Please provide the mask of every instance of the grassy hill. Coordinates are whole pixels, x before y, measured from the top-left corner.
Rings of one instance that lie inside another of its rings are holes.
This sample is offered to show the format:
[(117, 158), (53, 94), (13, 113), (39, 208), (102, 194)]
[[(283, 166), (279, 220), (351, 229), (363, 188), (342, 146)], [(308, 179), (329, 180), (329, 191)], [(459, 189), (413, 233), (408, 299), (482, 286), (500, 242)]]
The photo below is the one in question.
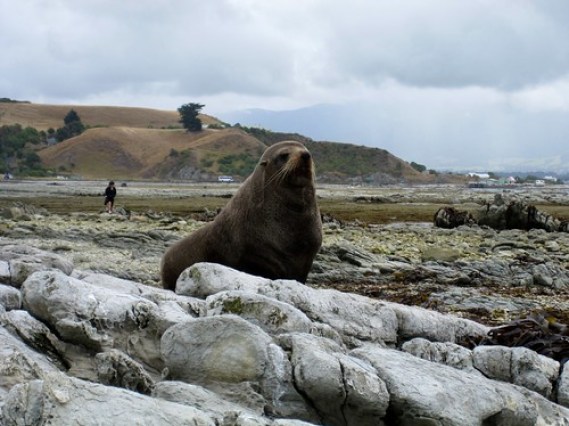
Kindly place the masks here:
[[(179, 115), (177, 111), (168, 111), (145, 108), (127, 107), (97, 106), (63, 105), (36, 104), (15, 102), (11, 103), (0, 103), (0, 126), (7, 124), (20, 124), (24, 127), (30, 126), (40, 130), (54, 129), (63, 126), (63, 118), (72, 109), (76, 111), (85, 125), (91, 127), (112, 127), (116, 126), (142, 128), (181, 128), (179, 121)], [(204, 124), (220, 123), (215, 118), (205, 115), (199, 115)]]
[(248, 155), (256, 159), (265, 148), (262, 143), (238, 129), (206, 130), (196, 133), (189, 133), (183, 130), (170, 130), (142, 129), (129, 127), (91, 128), (79, 136), (44, 149), (38, 153), (45, 165), (62, 173), (67, 173), (86, 179), (110, 178), (117, 179), (176, 179), (183, 170), (213, 175), (219, 174), (220, 162), (225, 157), (240, 154)]
[(400, 181), (419, 183), (440, 182), (461, 182), (464, 178), (454, 175), (434, 175), (419, 172), (408, 163), (393, 155), (384, 149), (352, 145), (354, 144), (320, 141), (315, 141), (305, 136), (295, 133), (272, 132), (265, 129), (242, 127), (246, 131), (268, 145), (284, 140), (295, 140), (304, 144), (311, 152), (315, 160), (318, 178), (333, 182), (370, 183), (380, 184), (393, 183)]
[[(60, 105), (46, 105), (16, 102), (0, 103), (0, 126), (16, 123), (42, 130), (61, 127), (65, 116), (71, 109), (75, 110), (89, 130), (78, 136), (49, 147), (41, 147), (37, 152), (44, 165), (58, 174), (65, 174), (84, 179), (155, 179), (214, 180), (218, 175), (226, 174), (243, 179), (251, 172), (266, 147), (281, 140), (298, 140), (306, 145), (315, 158), (318, 180), (345, 183), (393, 183), (402, 181), (420, 183), (461, 181), (462, 177), (454, 175), (438, 175), (419, 173), (406, 162), (381, 149), (342, 143), (315, 141), (305, 136), (294, 133), (279, 133), (261, 129), (239, 127), (220, 129), (206, 129), (201, 132), (189, 133), (179, 127), (179, 114), (175, 111), (167, 111), (144, 108)], [(199, 115), (204, 124), (223, 124), (218, 119), (205, 115)]]

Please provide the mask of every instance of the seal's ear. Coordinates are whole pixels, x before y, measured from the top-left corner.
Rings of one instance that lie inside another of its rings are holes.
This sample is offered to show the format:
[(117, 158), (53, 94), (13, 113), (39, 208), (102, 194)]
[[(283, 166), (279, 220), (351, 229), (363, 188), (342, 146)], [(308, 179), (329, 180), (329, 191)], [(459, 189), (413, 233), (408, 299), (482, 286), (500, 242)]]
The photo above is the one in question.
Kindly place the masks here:
[(259, 166), (266, 166), (268, 163), (268, 161), (266, 160), (262, 161), (259, 163)]

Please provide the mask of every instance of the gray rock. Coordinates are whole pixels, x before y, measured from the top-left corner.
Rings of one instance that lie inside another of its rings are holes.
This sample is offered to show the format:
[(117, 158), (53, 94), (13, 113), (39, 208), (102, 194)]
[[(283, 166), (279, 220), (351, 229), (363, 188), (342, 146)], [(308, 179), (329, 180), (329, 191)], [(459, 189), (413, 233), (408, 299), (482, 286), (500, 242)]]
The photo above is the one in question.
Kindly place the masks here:
[(557, 379), (559, 374), (559, 362), (541, 355), (529, 349), (522, 347), (516, 347), (512, 348), (500, 346), (479, 346), (474, 349), (473, 354), (474, 366), (486, 376), (492, 378), (516, 384), (522, 386), (539, 393), (548, 398), (552, 396), (553, 386)]
[(19, 207), (13, 206), (9, 207), (5, 207), (1, 209), (0, 210), (0, 217), (7, 219), (15, 220), (19, 220), (25, 213), (23, 209)]
[(19, 290), (13, 287), (0, 284), (0, 305), (4, 307), (5, 310), (9, 310), (20, 309), (22, 304), (22, 298), (21, 294)]
[(114, 349), (109, 351), (98, 353), (95, 358), (99, 382), (103, 384), (123, 388), (147, 395), (151, 394), (152, 390), (154, 386), (154, 382), (150, 375), (146, 372), (143, 366), (119, 350)]
[(178, 381), (163, 381), (156, 383), (152, 391), (152, 396), (158, 398), (177, 403), (187, 405), (192, 407), (209, 413), (216, 421), (221, 421), (225, 416), (229, 416), (233, 413), (243, 413), (255, 416), (262, 416), (262, 410), (255, 411), (245, 408), (241, 405), (234, 403), (223, 398), (218, 394), (198, 385), (191, 384)]
[(260, 327), (266, 332), (270, 334), (277, 334), (296, 331), (303, 332), (309, 332), (312, 327), (312, 321), (301, 311), (286, 303), (280, 302), (266, 296), (238, 291), (223, 292), (210, 296), (206, 299), (207, 311), (208, 316), (224, 314), (234, 314)]
[(566, 407), (569, 407), (569, 364), (565, 363), (561, 372), (558, 383), (557, 394), (557, 399), (558, 403)]
[(176, 291), (180, 294), (197, 295), (204, 297), (224, 291), (239, 290), (252, 293), (257, 293), (290, 304), (305, 313), (312, 321), (325, 323), (334, 329), (345, 339), (354, 343), (360, 340), (392, 343), (396, 341), (397, 320), (394, 312), (380, 303), (361, 296), (343, 293), (333, 290), (316, 290), (294, 281), (286, 280), (279, 280), (273, 281), (248, 275), (217, 264), (199, 263), (192, 266), (182, 273), (178, 281)]
[(416, 338), (404, 343), (401, 348), (404, 351), (418, 357), (426, 360), (443, 364), (459, 369), (471, 372), (476, 372), (473, 366), (473, 356), (471, 351), (457, 344), (446, 342), (434, 342), (421, 338)]
[(232, 315), (226, 316), (195, 319), (173, 326), (164, 333), (161, 344), (161, 352), (170, 377), (192, 383), (206, 383), (213, 381), (232, 383), (237, 383), (245, 381), (259, 381), (270, 364), (267, 349), (272, 343), (272, 339), (259, 328), (240, 318)]
[(259, 288), (269, 283), (268, 279), (247, 274), (243, 272), (232, 269), (222, 265), (211, 263), (197, 263), (183, 271), (177, 281), (176, 288), (176, 293), (181, 295), (205, 298), (223, 291), (231, 291), (229, 290), (243, 291), (251, 293), (257, 293)]
[[(124, 294), (141, 297), (155, 303), (171, 321), (175, 322), (187, 319), (187, 314), (195, 318), (205, 311), (205, 301), (196, 298), (178, 295), (169, 290), (153, 287), (129, 280), (118, 278), (105, 274), (89, 272), (90, 271), (74, 271), (73, 277), (90, 284)], [(178, 307), (174, 306), (175, 303)]]
[[(117, 406), (122, 404), (123, 412), (135, 412), (132, 421), (147, 424), (180, 424), (191, 419), (227, 426), (327, 424), (331, 425), (412, 424), (448, 425), (493, 424), (560, 424), (569, 418), (569, 411), (536, 393), (561, 402), (568, 400), (564, 374), (557, 380), (558, 363), (522, 347), (485, 353), (483, 348), (470, 351), (455, 344), (465, 338), (485, 336), (489, 328), (459, 317), (282, 280), (273, 281), (251, 276), (217, 265), (199, 264), (187, 269), (178, 284), (180, 294), (99, 273), (75, 270), (70, 277), (47, 264), (27, 278), (21, 287), (23, 310), (11, 308), (0, 316), (0, 424), (13, 424), (18, 415), (27, 422), (65, 424), (75, 411), (92, 416), (78, 419), (86, 425), (95, 420), (95, 410), (104, 411), (101, 422), (114, 423), (124, 420)], [(499, 305), (500, 297), (480, 299), (477, 287), (504, 274), (506, 286), (522, 282), (532, 286), (535, 272), (554, 278), (553, 286), (537, 290), (550, 293), (566, 279), (559, 258), (565, 261), (569, 238), (558, 237), (559, 253), (544, 247), (551, 234), (510, 231), (502, 236), (504, 251), (497, 251), (500, 259), (461, 259), (451, 264), (421, 263), (419, 249), (399, 254), (403, 262), (366, 256), (370, 249), (363, 240), (360, 256), (353, 250), (340, 261), (336, 251), (337, 264), (373, 274), (373, 280), (415, 279), (428, 290), (437, 286), (432, 302), (452, 294), (452, 307), (468, 301), (475, 311), (477, 303), (524, 309), (517, 299), (509, 305)], [(486, 236), (487, 230), (439, 230), (427, 244), (434, 244), (446, 232), (461, 236), (478, 232), (481, 243), (493, 247), (497, 233)], [(414, 240), (429, 235), (423, 228), (398, 226), (389, 229), (405, 238), (414, 232)], [(164, 417), (154, 418), (164, 403)], [(106, 385), (85, 382), (76, 378), (100, 381)], [(147, 414), (141, 421), (136, 406)], [(191, 383), (173, 382), (163, 378), (180, 379)], [(521, 247), (533, 243), (537, 251)], [(8, 293), (15, 296), (18, 291), (10, 287)], [(9, 271), (11, 258), (3, 261)], [(469, 250), (459, 243), (457, 250)], [(556, 307), (563, 307), (563, 301), (556, 301)]]
[(159, 350), (161, 334), (170, 326), (181, 320), (185, 320), (192, 317), (181, 312), (169, 320), (161, 309), (154, 303), (142, 297), (131, 295), (92, 285), (55, 271), (35, 272), (24, 283), (22, 287), (25, 308), (37, 318), (49, 324), (65, 341), (78, 345), (83, 345), (98, 352), (114, 348), (119, 349), (159, 371), (163, 365)]
[(430, 246), (424, 249), (423, 249), (421, 258), (423, 262), (433, 261), (438, 262), (453, 262), (461, 257), (461, 251), (451, 248), (440, 247), (434, 246)]
[(475, 368), (483, 373), (487, 377), (507, 382), (512, 382), (512, 373), (511, 369), (512, 359), (512, 348), (501, 346), (479, 346), (473, 349), (473, 364)]
[(72, 273), (73, 267), (72, 262), (60, 256), (53, 253), (43, 251), (30, 246), (20, 245), (8, 245), (3, 247), (0, 253), (0, 261), (8, 262), (10, 277), (6, 284), (19, 288), (29, 275), (37, 271), (54, 270), (58, 270), (68, 275)]
[(357, 345), (367, 341), (394, 344), (398, 339), (407, 340), (416, 337), (424, 337), (431, 340), (454, 342), (466, 336), (485, 336), (489, 328), (475, 322), (438, 313), (424, 309), (391, 303), (381, 302), (357, 295), (343, 293), (333, 290), (311, 288), (297, 282), (288, 280), (278, 280), (272, 281), (257, 277), (252, 277), (221, 265), (204, 263), (200, 263), (192, 266), (182, 273), (178, 281), (177, 292), (182, 294), (197, 295), (204, 297), (224, 291), (237, 290), (260, 294), (290, 304), (305, 313), (312, 321), (325, 323), (338, 332), (346, 344)]
[(261, 394), (267, 401), (269, 410), (282, 417), (292, 417), (310, 420), (314, 417), (302, 398), (294, 389), (291, 372), (292, 368), (286, 355), (262, 329), (234, 315), (226, 315), (195, 319), (172, 326), (164, 334), (161, 341), (161, 352), (170, 378), (220, 389), (228, 384), (255, 383)]
[(63, 370), (68, 367), (68, 362), (66, 352), (65, 344), (58, 339), (49, 329), (46, 325), (42, 323), (30, 315), (27, 311), (19, 310), (13, 310), (0, 315), (0, 324), (8, 331), (19, 338), (26, 344), (40, 353), (47, 355), (52, 364)]
[(70, 425), (133, 424), (156, 425), (165, 424), (195, 426), (216, 426), (214, 420), (206, 413), (187, 406), (142, 395), (122, 389), (105, 386), (67, 377), (62, 374), (49, 374), (42, 380), (34, 380), (14, 386), (6, 397), (2, 409), (2, 419), (5, 426), (46, 424), (46, 421), (59, 425)]
[(367, 362), (344, 355), (344, 350), (331, 341), (310, 335), (294, 334), (289, 337), (292, 351), (292, 361), (294, 368), (295, 383), (300, 392), (307, 397), (316, 408), (325, 425), (356, 425), (361, 426), (381, 424), (389, 404), (389, 396), (385, 384), (378, 378), (375, 370)]
[(235, 314), (260, 327), (269, 334), (274, 335), (293, 332), (310, 333), (331, 338), (337, 341), (341, 340), (339, 334), (329, 326), (311, 321), (304, 313), (287, 303), (281, 302), (269, 297), (258, 294), (253, 294), (241, 291), (228, 291), (209, 296), (206, 300), (207, 316), (227, 314)]
[(345, 242), (340, 245), (335, 245), (327, 247), (328, 251), (335, 254), (339, 260), (360, 267), (371, 267), (379, 261), (380, 259), (372, 254), (367, 252), (364, 250), (351, 244)]
[(11, 280), (11, 276), (9, 262), (4, 260), (0, 260), (0, 285), (9, 283)]
[(454, 343), (461, 340), (466, 337), (482, 337), (487, 335), (489, 328), (481, 324), (469, 320), (448, 315), (441, 314), (437, 312), (421, 308), (392, 303), (387, 305), (396, 313), (398, 321), (398, 337), (400, 341), (405, 341), (417, 337), (421, 337), (433, 341)]
[(0, 327), (0, 407), (8, 392), (12, 387), (31, 380), (44, 378), (48, 373), (55, 372), (59, 372), (58, 368), (51, 362), (47, 356), (29, 348), (26, 344), (6, 330), (4, 327)]
[(152, 394), (154, 397), (181, 404), (187, 405), (202, 411), (206, 412), (217, 421), (219, 425), (228, 425), (232, 426), (243, 425), (260, 426), (305, 426), (314, 424), (298, 420), (282, 419), (272, 420), (263, 416), (262, 410), (255, 411), (247, 409), (242, 406), (223, 398), (219, 395), (203, 387), (182, 382), (172, 381), (164, 381), (156, 383)]
[(547, 398), (551, 398), (554, 385), (558, 379), (560, 366), (559, 362), (550, 358), (540, 355), (533, 351), (524, 347), (516, 347), (512, 349), (512, 364), (511, 369), (512, 373), (513, 383), (537, 392)]
[(376, 369), (380, 378), (386, 383), (390, 396), (390, 420), (395, 424), (462, 425), (463, 426), (489, 424), (519, 425), (552, 424), (564, 418), (569, 418), (569, 410), (558, 410), (554, 403), (539, 401), (545, 405), (536, 411), (536, 400), (540, 396), (533, 393), (524, 394), (514, 387), (487, 379), (471, 373), (421, 359), (402, 352), (367, 345), (352, 352), (353, 355), (369, 361)]

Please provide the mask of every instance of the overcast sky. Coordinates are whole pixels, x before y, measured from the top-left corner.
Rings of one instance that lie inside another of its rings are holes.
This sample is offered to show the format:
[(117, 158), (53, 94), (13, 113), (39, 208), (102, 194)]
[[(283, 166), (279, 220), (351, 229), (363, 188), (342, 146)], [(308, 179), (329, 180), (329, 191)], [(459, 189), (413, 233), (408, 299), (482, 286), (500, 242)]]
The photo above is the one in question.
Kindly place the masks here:
[(133, 106), (173, 110), (187, 102), (205, 103), (204, 112), (227, 122), (261, 126), (278, 131), (298, 132), (313, 138), (385, 148), (401, 158), (438, 169), (508, 170), (569, 169), (569, 0), (131, 0), (0, 0), (0, 96), (40, 103)]

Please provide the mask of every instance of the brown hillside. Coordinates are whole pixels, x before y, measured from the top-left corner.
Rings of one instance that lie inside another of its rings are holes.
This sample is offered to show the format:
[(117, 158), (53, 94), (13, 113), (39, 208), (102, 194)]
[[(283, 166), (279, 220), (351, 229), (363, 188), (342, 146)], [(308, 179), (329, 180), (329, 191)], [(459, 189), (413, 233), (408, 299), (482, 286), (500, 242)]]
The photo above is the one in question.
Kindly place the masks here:
[[(180, 127), (178, 112), (145, 108), (125, 107), (97, 106), (53, 105), (26, 103), (0, 103), (0, 125), (20, 124), (24, 127), (29, 126), (39, 130), (56, 129), (63, 126), (63, 120), (66, 114), (72, 109), (76, 111), (85, 125), (93, 127), (98, 126), (110, 127), (117, 126), (140, 128), (157, 128)], [(207, 115), (199, 115), (204, 124), (216, 124), (220, 121)]]
[[(79, 136), (47, 148), (33, 147), (37, 151), (45, 166), (59, 173), (87, 179), (168, 179), (209, 180), (220, 174), (229, 174), (241, 179), (248, 175), (266, 146), (285, 139), (294, 139), (305, 143), (314, 156), (318, 177), (321, 182), (383, 184), (404, 182), (421, 183), (435, 183), (458, 182), (465, 179), (458, 175), (419, 173), (406, 162), (394, 156), (386, 150), (335, 142), (317, 142), (299, 134), (274, 132), (253, 128), (230, 128), (222, 130), (208, 129), (198, 133), (188, 133), (180, 128), (178, 112), (144, 108), (99, 106), (49, 105), (4, 102), (0, 104), (0, 126), (7, 124), (18, 124), (42, 130), (62, 127), (65, 116), (72, 108), (78, 113), (82, 122), (91, 128)], [(222, 124), (218, 119), (206, 115), (199, 115), (204, 124)]]
[(262, 143), (238, 129), (206, 130), (196, 133), (189, 133), (183, 130), (140, 129), (128, 127), (115, 127), (111, 128), (97, 128), (88, 130), (81, 135), (44, 149), (38, 152), (44, 164), (48, 167), (86, 179), (161, 179), (160, 171), (164, 169), (161, 165), (171, 162), (173, 150), (179, 153), (192, 152), (194, 158), (198, 160), (207, 153), (219, 154), (225, 152), (232, 153), (250, 151), (257, 152), (264, 147)]

